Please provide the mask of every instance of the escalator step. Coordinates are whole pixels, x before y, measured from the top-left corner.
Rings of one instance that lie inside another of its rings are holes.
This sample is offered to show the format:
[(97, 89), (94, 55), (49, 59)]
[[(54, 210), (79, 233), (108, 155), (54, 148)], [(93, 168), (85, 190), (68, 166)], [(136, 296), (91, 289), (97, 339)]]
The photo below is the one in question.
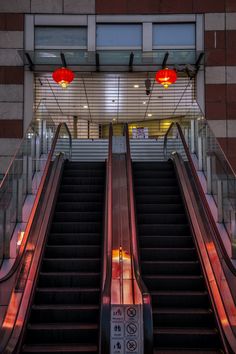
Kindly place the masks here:
[(79, 287), (67, 288), (61, 287), (59, 288), (51, 287), (49, 288), (37, 288), (35, 296), (35, 304), (74, 304), (98, 304), (100, 296), (100, 291), (99, 287), (87, 288), (89, 287), (82, 287), (84, 288)]
[(153, 261), (157, 260), (161, 261), (195, 261), (197, 258), (197, 254), (195, 248), (142, 248), (141, 251), (141, 257), (142, 261), (146, 261), (148, 260)]
[(194, 276), (190, 275), (188, 276), (167, 275), (161, 276), (163, 275), (145, 275), (144, 274), (143, 279), (148, 288), (152, 290), (173, 291), (182, 291), (186, 290), (191, 291), (202, 291), (206, 288), (205, 287), (204, 281), (202, 276)]
[(137, 205), (141, 204), (139, 203), (152, 204), (156, 204), (160, 203), (167, 204), (175, 203), (173, 204), (179, 203), (181, 202), (181, 198), (180, 194), (173, 195), (172, 193), (171, 195), (165, 194), (167, 195), (159, 194), (147, 194), (149, 195), (143, 194), (135, 194), (135, 197)]
[(82, 353), (98, 354), (99, 323), (101, 274), (101, 264), (102, 236), (104, 201), (105, 177), (105, 163), (72, 163), (67, 161), (65, 163), (58, 195), (40, 268), (32, 306), (26, 332), (22, 353)]
[(214, 324), (214, 317), (212, 311), (208, 309), (184, 308), (153, 308), (153, 319), (154, 327), (170, 327), (168, 328), (180, 327), (184, 328), (185, 327), (194, 328), (192, 327), (202, 328), (207, 327), (211, 328)]
[(92, 262), (92, 258), (96, 258), (100, 257), (101, 250), (101, 246), (87, 245), (56, 245), (58, 246), (52, 245), (54, 246), (47, 246), (45, 250), (45, 258), (74, 258), (78, 257), (85, 258), (91, 258), (91, 261), (90, 259), (87, 261)]
[(99, 193), (103, 192), (104, 188), (104, 186), (102, 185), (73, 185), (67, 184), (69, 185), (63, 184), (62, 184), (60, 188), (60, 192), (65, 193)]
[(101, 202), (68, 202), (64, 201), (66, 202), (61, 202), (57, 203), (56, 208), (56, 212), (69, 212), (73, 211), (78, 212), (84, 211), (85, 212), (91, 212), (102, 211), (103, 205), (103, 203)]
[(218, 331), (214, 329), (198, 328), (165, 328), (154, 328), (154, 345), (160, 347), (164, 347), (175, 348), (175, 349), (183, 347), (183, 342), (185, 348), (195, 348), (193, 349), (200, 348), (219, 348), (220, 346)]
[(200, 274), (200, 266), (198, 261), (192, 262), (194, 261), (185, 261), (183, 262), (178, 260), (176, 261), (142, 261), (142, 273), (143, 275), (147, 274), (154, 275), (154, 274), (159, 275), (191, 275), (195, 275)]
[(175, 186), (136, 186), (135, 189), (136, 196), (137, 195), (141, 194), (150, 195), (148, 194), (153, 195), (179, 195), (179, 188)]
[(176, 178), (172, 177), (173, 178), (149, 178), (151, 177), (146, 178), (142, 178), (138, 177), (140, 178), (136, 178), (136, 184), (140, 187), (146, 187), (150, 186), (154, 187), (158, 186), (171, 187), (176, 186)]
[(98, 233), (72, 233), (66, 232), (68, 233), (53, 233), (49, 234), (48, 239), (48, 245), (59, 245), (57, 246), (64, 245), (100, 245), (101, 241), (101, 235)]
[(83, 272), (87, 273), (88, 272), (92, 272), (96, 273), (99, 268), (101, 263), (100, 260), (101, 259), (89, 258), (44, 258), (42, 265), (41, 271), (45, 273), (61, 272), (61, 275), (66, 272)]
[(81, 305), (57, 305), (53, 304), (51, 305), (33, 305), (31, 312), (31, 323), (48, 323), (52, 322), (55, 323), (59, 322), (68, 323), (82, 322), (89, 323), (95, 323), (96, 319), (99, 315), (99, 305), (89, 305), (85, 304)]
[(214, 314), (211, 307), (210, 301), (191, 230), (174, 167), (172, 162), (149, 163), (133, 163), (134, 186), (137, 217), (137, 232), (139, 241), (142, 278), (150, 292), (152, 300), (154, 333), (154, 353), (171, 354), (176, 353), (220, 353), (222, 346)]
[(174, 349), (167, 349), (167, 350), (163, 348), (155, 348), (153, 354), (161, 353), (162, 354), (223, 354), (223, 352), (221, 350), (205, 348), (197, 349), (196, 350), (192, 349), (187, 349), (181, 348), (176, 350)]
[(29, 324), (27, 328), (27, 343), (43, 344), (54, 343), (66, 343), (70, 344), (75, 343), (84, 343), (97, 344), (98, 324), (85, 323), (81, 324), (77, 323), (76, 324), (70, 323), (50, 323), (46, 324), (40, 323), (38, 324)]
[(170, 169), (166, 170), (133, 170), (133, 175), (135, 179), (138, 178), (146, 178), (144, 177), (151, 178), (157, 178), (155, 179), (162, 178), (171, 178), (175, 177), (174, 171)]
[(139, 214), (138, 212), (137, 217), (138, 219), (140, 224), (148, 224), (148, 225), (160, 223), (163, 224), (187, 224), (186, 214), (155, 214), (151, 213), (145, 214), (146, 213)]
[(159, 291), (150, 291), (152, 299), (153, 306), (160, 308), (178, 308), (176, 307), (185, 308), (209, 308), (209, 298), (207, 292), (203, 290), (204, 291), (195, 290), (197, 291), (178, 291), (174, 290), (170, 291), (168, 290), (164, 291), (163, 290)]
[(58, 198), (58, 202), (68, 202), (72, 203), (75, 202), (79, 203), (84, 202), (103, 202), (104, 197), (102, 193), (79, 193), (65, 193), (60, 192)]
[(64, 212), (55, 212), (53, 221), (57, 222), (61, 221), (62, 222), (92, 222), (98, 222), (100, 221), (102, 216), (102, 212), (88, 211), (90, 212), (83, 211), (79, 212), (75, 211), (69, 211), (65, 210)]
[(139, 241), (140, 246), (146, 248), (144, 247), (155, 248), (161, 247), (164, 248), (184, 248), (193, 247), (194, 244), (191, 236), (167, 236), (169, 235), (161, 236), (157, 236), (153, 235), (155, 236), (140, 236)]
[(76, 168), (72, 168), (72, 166), (71, 166), (67, 168), (66, 167), (63, 173), (63, 177), (100, 177), (105, 177), (105, 173), (103, 170), (97, 169), (85, 170), (87, 169), (77, 170)]
[[(52, 272), (42, 273), (41, 271), (39, 278), (38, 286), (43, 287), (82, 287), (80, 286), (87, 287), (91, 287), (91, 285), (97, 288), (100, 284), (100, 273), (93, 272), (87, 273), (84, 271), (83, 273), (75, 272)], [(100, 265), (96, 267), (93, 264), (93, 268), (100, 269)]]
[(136, 210), (138, 214), (145, 213), (143, 214), (148, 214), (148, 213), (152, 214), (154, 213), (163, 214), (167, 213), (169, 214), (173, 213), (182, 214), (185, 212), (184, 209), (183, 205), (179, 204), (181, 203), (173, 204), (175, 203), (169, 204), (140, 204), (142, 203), (138, 204)]
[(173, 170), (173, 166), (172, 163), (163, 161), (161, 162), (156, 162), (154, 163), (150, 161), (151, 162), (134, 162), (133, 165), (135, 171), (140, 171), (138, 170), (144, 171), (149, 170), (153, 171), (157, 170), (158, 171)]
[(60, 233), (60, 232), (63, 233), (67, 232), (70, 233), (86, 233), (84, 232), (92, 233), (101, 232), (102, 228), (102, 224), (99, 222), (53, 222), (51, 228), (51, 232)]
[(100, 170), (105, 168), (105, 163), (103, 162), (74, 162), (67, 161), (64, 166), (64, 169), (65, 171), (69, 169), (75, 169), (75, 170), (80, 172), (84, 170), (86, 170), (90, 172), (94, 170)]
[(63, 344), (53, 345), (49, 345), (51, 344), (45, 345), (24, 345), (23, 350), (22, 348), (22, 353), (34, 353), (41, 354), (39, 353), (48, 354), (54, 353), (65, 354), (70, 353), (89, 354), (93, 354), (98, 352), (98, 348), (96, 345), (86, 344), (86, 343), (82, 345), (76, 344), (78, 345), (69, 344), (66, 346), (61, 345)]
[(86, 184), (93, 185), (99, 185), (103, 186), (104, 184), (104, 177), (102, 176), (83, 176), (77, 175), (79, 176), (66, 176), (62, 178), (62, 185), (88, 185)]
[(160, 235), (164, 236), (165, 235), (170, 236), (174, 235), (173, 236), (177, 235), (186, 236), (190, 234), (190, 229), (188, 225), (184, 224), (169, 224), (171, 225), (165, 224), (154, 224), (150, 225), (146, 224), (139, 224), (138, 227), (138, 232), (140, 236), (147, 235), (151, 236), (152, 235)]

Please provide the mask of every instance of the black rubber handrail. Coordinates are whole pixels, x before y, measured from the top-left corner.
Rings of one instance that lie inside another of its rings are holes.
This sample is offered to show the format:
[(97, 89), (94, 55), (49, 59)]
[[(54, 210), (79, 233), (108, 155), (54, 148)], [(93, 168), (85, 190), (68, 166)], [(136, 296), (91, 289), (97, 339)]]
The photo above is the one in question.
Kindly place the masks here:
[(70, 154), (71, 156), (72, 143), (72, 139), (71, 134), (66, 123), (60, 123), (57, 128), (53, 141), (50, 152), (48, 156), (46, 164), (43, 175), (41, 179), (39, 187), (36, 196), (33, 207), (30, 214), (28, 223), (27, 224), (23, 240), (22, 241), (19, 252), (13, 265), (9, 272), (4, 276), (0, 279), (0, 284), (7, 280), (17, 271), (19, 264), (20, 264), (23, 257), (28, 238), (28, 237), (30, 233), (34, 218), (42, 193), (45, 181), (49, 171), (50, 165), (55, 149), (60, 132), (61, 128), (64, 127), (67, 131), (69, 138), (70, 150)]
[(132, 171), (132, 167), (129, 136), (128, 125), (129, 124), (125, 124), (124, 131), (126, 139), (127, 159), (128, 190), (128, 196), (130, 217), (131, 233), (131, 251), (132, 261), (135, 279), (141, 292), (143, 301), (143, 313), (144, 335), (144, 354), (153, 354), (153, 325), (152, 314), (151, 297), (149, 292), (141, 277), (140, 264), (138, 248), (138, 244), (136, 226), (136, 218), (134, 198), (133, 178)]
[[(229, 313), (225, 308), (224, 301), (222, 297), (222, 290), (217, 282), (217, 278), (211, 265), (211, 261), (207, 249), (206, 243), (209, 243), (209, 235), (211, 241), (214, 237), (209, 229), (208, 220), (204, 210), (204, 206), (199, 195), (194, 178), (191, 178), (192, 174), (191, 169), (187, 170), (186, 166), (182, 157), (178, 152), (173, 152), (170, 158), (174, 165), (184, 200), (189, 221), (189, 225), (195, 238), (195, 244), (199, 255), (199, 259), (201, 264), (208, 291), (216, 317), (216, 319), (223, 346), (224, 352), (228, 354), (232, 352), (231, 350), (234, 348), (233, 353), (235, 353), (236, 343), (236, 339), (231, 326), (227, 327), (222, 325), (222, 321), (224, 321)], [(232, 309), (228, 306), (228, 311)], [(222, 272), (221, 268), (218, 272)], [(227, 299), (225, 294), (224, 298)]]
[(111, 293), (112, 269), (112, 141), (113, 131), (112, 124), (110, 124), (109, 131), (109, 141), (108, 156), (106, 170), (106, 186), (105, 209), (104, 222), (103, 255), (102, 287), (101, 297), (100, 320), (99, 349), (99, 354), (110, 354), (110, 315)]
[(193, 175), (196, 186), (201, 196), (201, 199), (204, 205), (205, 211), (210, 225), (213, 230), (215, 238), (222, 254), (223, 258), (225, 261), (227, 266), (233, 275), (236, 276), (236, 269), (233, 264), (230, 258), (220, 235), (214, 219), (206, 199), (205, 194), (203, 190), (196, 171), (190, 152), (184, 136), (183, 132), (179, 123), (175, 122), (173, 122), (166, 133), (164, 140), (164, 155), (166, 152), (168, 137), (168, 135), (174, 125), (176, 125), (178, 132), (184, 148), (186, 155), (188, 159), (192, 175)]

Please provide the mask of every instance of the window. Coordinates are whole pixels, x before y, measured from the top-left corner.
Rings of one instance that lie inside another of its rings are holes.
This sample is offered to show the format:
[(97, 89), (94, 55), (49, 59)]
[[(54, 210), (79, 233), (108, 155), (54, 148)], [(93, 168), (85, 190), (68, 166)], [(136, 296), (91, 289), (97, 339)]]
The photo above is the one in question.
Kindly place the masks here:
[(195, 23), (187, 23), (183, 24), (153, 24), (153, 49), (161, 49), (182, 48), (191, 49), (195, 48)]
[(87, 48), (87, 27), (35, 27), (35, 49), (43, 49), (47, 48), (56, 49), (61, 49), (66, 48), (70, 49), (74, 48), (81, 49)]
[(100, 49), (141, 49), (142, 45), (142, 24), (98, 24), (97, 27), (97, 48)]

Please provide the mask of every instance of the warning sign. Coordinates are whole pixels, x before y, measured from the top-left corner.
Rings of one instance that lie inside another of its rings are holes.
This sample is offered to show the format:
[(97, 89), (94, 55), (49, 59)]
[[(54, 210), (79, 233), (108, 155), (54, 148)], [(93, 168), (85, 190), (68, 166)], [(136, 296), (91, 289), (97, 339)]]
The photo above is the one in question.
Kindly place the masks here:
[(124, 354), (124, 341), (122, 340), (116, 340), (112, 339), (111, 342), (111, 353), (116, 354)]
[(128, 323), (126, 325), (126, 334), (129, 335), (134, 335), (136, 336), (138, 332), (138, 325), (136, 323), (132, 322)]
[(126, 305), (122, 306), (112, 305), (111, 312), (111, 342), (110, 350), (111, 354), (127, 354), (131, 353), (136, 354), (143, 354), (143, 334), (142, 332), (143, 328), (142, 324), (141, 305)]
[(138, 321), (139, 319), (139, 311), (138, 311), (139, 309), (133, 306), (128, 306), (125, 310), (125, 320), (128, 321), (132, 320), (133, 321)]
[(126, 341), (126, 352), (131, 353), (137, 352), (137, 349), (138, 345), (136, 340), (130, 340)]
[(111, 327), (111, 332), (112, 338), (123, 338), (124, 336), (124, 324), (122, 323), (116, 323), (112, 322)]
[(124, 307), (122, 306), (112, 306), (111, 316), (111, 320), (114, 321), (120, 321), (118, 320), (123, 321), (124, 319)]

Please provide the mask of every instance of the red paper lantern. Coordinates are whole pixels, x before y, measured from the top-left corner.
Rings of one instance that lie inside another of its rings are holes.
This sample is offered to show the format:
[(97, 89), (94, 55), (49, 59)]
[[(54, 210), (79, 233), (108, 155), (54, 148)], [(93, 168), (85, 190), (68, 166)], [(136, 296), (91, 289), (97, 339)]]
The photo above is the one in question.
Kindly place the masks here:
[(170, 85), (176, 82), (177, 78), (177, 74), (176, 71), (171, 69), (165, 68), (166, 69), (159, 70), (156, 74), (156, 81), (162, 85), (165, 87), (163, 88), (168, 88), (169, 86)]
[(73, 80), (75, 75), (74, 74), (72, 71), (64, 67), (58, 69), (53, 72), (52, 76), (55, 82), (61, 86), (62, 88), (66, 88)]

